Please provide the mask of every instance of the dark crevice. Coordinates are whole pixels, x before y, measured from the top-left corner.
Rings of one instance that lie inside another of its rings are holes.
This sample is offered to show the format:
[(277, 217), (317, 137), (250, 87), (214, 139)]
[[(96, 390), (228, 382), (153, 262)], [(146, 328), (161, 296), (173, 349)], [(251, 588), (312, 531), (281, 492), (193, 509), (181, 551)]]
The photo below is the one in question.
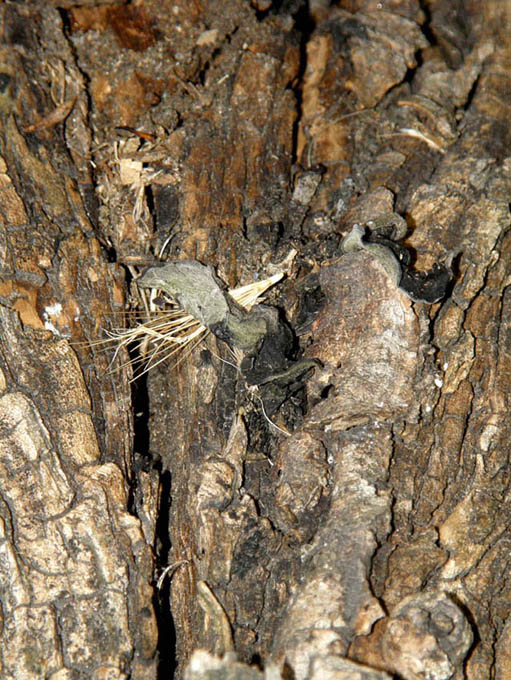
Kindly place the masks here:
[[(143, 507), (144, 499), (139, 483), (139, 476), (142, 471), (159, 475), (160, 495), (155, 531), (155, 543), (153, 547), (155, 556), (155, 581), (169, 564), (171, 546), (169, 529), (171, 498), (171, 474), (163, 470), (160, 459), (154, 456), (151, 450), (150, 427), (150, 402), (147, 373), (141, 373), (132, 383), (132, 405), (134, 417), (134, 435), (132, 468), (128, 501), (128, 510), (137, 517)], [(176, 635), (170, 607), (170, 574), (162, 580), (161, 587), (154, 587), (153, 603), (158, 629), (158, 679), (171, 680), (175, 671)], [(134, 366), (140, 366), (141, 358), (136, 347), (129, 349), (129, 358)], [(132, 276), (129, 269), (125, 268), (128, 287)]]
[[(160, 588), (155, 590), (154, 603), (158, 627), (158, 680), (172, 680), (176, 669), (176, 633), (170, 605), (170, 588), (172, 572), (164, 578)], [(159, 510), (156, 526), (156, 547), (157, 573), (161, 573), (168, 565), (171, 547), (169, 532), (171, 500), (171, 477), (170, 472), (166, 471), (160, 475), (160, 484), (161, 490)]]
[(107, 261), (110, 263), (116, 263), (117, 261), (117, 252), (115, 248), (115, 247), (106, 244), (100, 241), (101, 244), (105, 253)]
[(335, 390), (335, 386), (331, 384), (328, 385), (322, 389), (320, 395), (321, 399), (327, 399)]
[[(132, 405), (134, 417), (133, 430), (134, 434), (128, 502), (128, 511), (134, 515), (139, 517), (139, 510), (143, 509), (144, 499), (139, 480), (141, 471), (159, 475), (160, 489), (160, 498), (155, 530), (155, 581), (168, 564), (170, 553), (169, 521), (171, 498), (171, 477), (169, 472), (162, 472), (161, 463), (153, 455), (150, 449), (150, 403), (147, 379), (147, 373), (141, 373), (131, 384)], [(153, 593), (153, 603), (158, 629), (158, 679), (172, 680), (175, 669), (176, 633), (170, 609), (170, 580), (167, 576), (159, 588), (155, 587)], [(135, 366), (140, 366), (141, 357), (136, 347), (129, 349), (129, 360)], [(131, 274), (126, 267), (126, 284), (130, 284)], [(114, 257), (115, 250), (111, 249)]]
[[(87, 216), (91, 224), (95, 235), (102, 244), (104, 241), (100, 232), (99, 216), (100, 208), (97, 189), (96, 168), (95, 163), (90, 163), (90, 183), (82, 183), (78, 181), (77, 185)], [(65, 38), (69, 49), (72, 55), (75, 67), (83, 79), (84, 87), (82, 91), (81, 96), (85, 97), (87, 104), (85, 115), (85, 124), (91, 131), (93, 127), (90, 120), (90, 114), (92, 107), (92, 101), (90, 93), (90, 78), (87, 72), (80, 67), (79, 57), (71, 37), (72, 29), (69, 11), (62, 9), (56, 8), (62, 22), (63, 34)], [(75, 164), (68, 146), (67, 141), (64, 135), (64, 141), (71, 165)], [(117, 258), (112, 255), (114, 248), (110, 248), (112, 253), (108, 252), (108, 262), (116, 262)], [(92, 159), (93, 151), (89, 147), (89, 152)], [(89, 236), (86, 232), (85, 236)]]
[[(134, 450), (137, 454), (146, 458), (150, 458), (149, 443), (149, 404), (147, 384), (147, 374), (143, 374), (136, 379), (132, 384), (132, 402), (134, 413)], [(131, 356), (130, 359), (136, 362), (138, 358)]]
[[(138, 478), (141, 471), (157, 471), (159, 475), (160, 495), (155, 531), (155, 582), (169, 564), (171, 545), (169, 528), (171, 500), (171, 477), (170, 472), (162, 470), (161, 462), (154, 457), (150, 450), (150, 439), (149, 422), (150, 418), (149, 397), (147, 383), (147, 373), (134, 380), (132, 391), (132, 401), (134, 412), (134, 451), (128, 508), (133, 514), (138, 515), (137, 508), (143, 504), (143, 497), (139, 488)], [(154, 588), (153, 603), (158, 629), (158, 680), (169, 680), (173, 679), (176, 666), (176, 634), (170, 606), (170, 589), (171, 573), (162, 579), (161, 586)], [(131, 359), (139, 359), (131, 355)]]
[(60, 8), (56, 8), (62, 22), (63, 30), (66, 37), (68, 38), (72, 30), (71, 25), (69, 14), (69, 10), (64, 9)]
[(145, 194), (146, 204), (149, 212), (154, 222), (155, 208), (155, 203), (153, 190), (151, 185), (149, 183), (145, 188)]
[(300, 8), (295, 17), (295, 29), (299, 35), (299, 45), (300, 59), (298, 72), (296, 82), (292, 87), (296, 100), (297, 117), (293, 125), (292, 136), (292, 152), (291, 160), (294, 165), (297, 161), (298, 134), (303, 112), (303, 99), (302, 95), (303, 79), (307, 64), (307, 45), (315, 28), (315, 23), (309, 11), (308, 2)]
[(303, 9), (308, 9), (308, 2), (305, 0), (273, 0), (267, 9), (259, 10), (255, 12), (257, 20), (261, 22), (265, 20), (268, 16), (275, 15), (281, 15), (288, 14), (296, 17)]
[(435, 46), (438, 44), (437, 39), (432, 29), (431, 24), (431, 18), (432, 20), (429, 4), (426, 0), (419, 0), (419, 5), (422, 12), (425, 18), (423, 24), (421, 24), (420, 28), (423, 34), (429, 42), (431, 46)]
[[(396, 87), (398, 88), (404, 83), (408, 83), (406, 84), (412, 85), (418, 67), (408, 68), (402, 80)], [(417, 62), (418, 66), (421, 60), (418, 56), (417, 52), (416, 57)]]
[[(139, 472), (143, 469), (148, 469), (151, 465), (151, 455), (149, 449), (149, 407), (146, 374), (144, 374), (131, 383), (131, 398), (134, 417), (133, 428), (134, 435), (133, 440), (133, 454), (131, 464), (131, 475), (128, 500), (128, 511), (138, 517), (137, 509), (139, 498), (139, 487), (138, 480)], [(133, 365), (137, 365), (138, 361), (138, 354), (135, 348), (129, 351), (129, 358)]]
[(477, 89), (479, 85), (481, 75), (479, 74), (475, 79), (467, 95), (464, 105), (460, 108), (464, 111), (468, 111), (471, 106), (476, 93)]

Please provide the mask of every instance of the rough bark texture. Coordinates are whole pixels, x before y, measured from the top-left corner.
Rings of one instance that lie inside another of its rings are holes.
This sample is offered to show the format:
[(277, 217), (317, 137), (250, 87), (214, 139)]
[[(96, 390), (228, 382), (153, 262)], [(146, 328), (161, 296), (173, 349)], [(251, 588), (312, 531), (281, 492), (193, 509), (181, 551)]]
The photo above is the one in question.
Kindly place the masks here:
[[(85, 2), (3, 4), (0, 79), (0, 297), (0, 676), (4, 678), (129, 679), (182, 678), (352, 679), (511, 678), (511, 598), (508, 586), (510, 393), (509, 283), (511, 274), (509, 121), (511, 56), (509, 7), (506, 2), (387, 0), (273, 2), (268, 0)], [(130, 390), (129, 371), (108, 372), (110, 355), (92, 343), (119, 320), (134, 267), (159, 260), (196, 259), (213, 266), (230, 287), (285, 269), (288, 278), (267, 296), (295, 331), (296, 355), (322, 362), (268, 420), (259, 389), (249, 389), (224, 344), (212, 337), (176, 367), (162, 364)], [(445, 261), (454, 273), (447, 297), (433, 306), (412, 302), (368, 251), (342, 253), (341, 239), (354, 226), (393, 212), (407, 219), (406, 243), (420, 272)]]

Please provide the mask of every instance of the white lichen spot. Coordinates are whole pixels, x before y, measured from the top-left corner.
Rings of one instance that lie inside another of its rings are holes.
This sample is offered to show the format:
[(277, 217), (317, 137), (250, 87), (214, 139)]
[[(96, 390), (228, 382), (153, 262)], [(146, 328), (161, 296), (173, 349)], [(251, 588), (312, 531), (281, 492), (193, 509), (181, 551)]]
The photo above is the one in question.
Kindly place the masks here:
[(69, 337), (69, 334), (65, 334), (60, 331), (55, 324), (56, 320), (61, 316), (63, 309), (61, 303), (57, 302), (51, 304), (44, 307), (43, 315), (44, 327), (48, 330), (54, 335), (58, 337)]
[(62, 304), (58, 302), (55, 303), (51, 305), (47, 305), (44, 309), (45, 314), (48, 316), (55, 316), (59, 317), (62, 312)]
[(443, 366), (442, 364), (442, 369), (445, 371), (447, 371), (449, 364), (449, 362), (444, 362)]
[(442, 388), (444, 383), (442, 379), (438, 377), (437, 376), (434, 380), (434, 384), (439, 388)]

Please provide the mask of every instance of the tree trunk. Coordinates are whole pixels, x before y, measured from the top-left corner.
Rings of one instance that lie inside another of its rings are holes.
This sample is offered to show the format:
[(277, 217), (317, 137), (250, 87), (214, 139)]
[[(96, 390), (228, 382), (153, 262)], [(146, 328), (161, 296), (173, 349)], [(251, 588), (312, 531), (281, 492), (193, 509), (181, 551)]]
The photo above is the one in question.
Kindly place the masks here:
[[(510, 8), (505, 1), (342, 0), (338, 3), (267, 0), (98, 2), (2, 4), (1, 143), (0, 469), (1, 678), (101, 679), (204, 678), (344, 678), (511, 678), (508, 558), (509, 344), (507, 304), (511, 265), (509, 128)], [(314, 359), (317, 367), (287, 385), (280, 403), (265, 400), (266, 390), (283, 376), (252, 385), (225, 343), (213, 335), (179, 362), (164, 362), (130, 385), (129, 357), (104, 351), (104, 330), (121, 325), (131, 280), (146, 264), (193, 259), (212, 266), (230, 288), (282, 271), (288, 276), (265, 296), (294, 336), (293, 360)], [(404, 289), (404, 273), (418, 286), (437, 278), (439, 263), (453, 273), (445, 295), (433, 301)], [(405, 248), (369, 235), (382, 216), (393, 226), (406, 220)], [(367, 230), (359, 249), (349, 252), (343, 237), (358, 231)]]

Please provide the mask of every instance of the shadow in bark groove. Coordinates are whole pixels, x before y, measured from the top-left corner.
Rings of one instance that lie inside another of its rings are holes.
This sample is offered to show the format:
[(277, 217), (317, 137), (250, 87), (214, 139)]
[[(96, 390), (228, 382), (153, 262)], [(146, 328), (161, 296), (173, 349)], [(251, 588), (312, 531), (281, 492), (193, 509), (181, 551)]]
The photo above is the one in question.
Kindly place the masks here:
[[(163, 581), (160, 589), (155, 592), (155, 608), (158, 624), (158, 653), (159, 657), (158, 668), (158, 679), (165, 680), (171, 680), (174, 676), (176, 665), (175, 661), (176, 651), (176, 636), (174, 624), (170, 608), (170, 581), (172, 577), (172, 571)], [(171, 501), (171, 473), (167, 471), (162, 473), (160, 479), (161, 489), (160, 504), (156, 529), (156, 556), (159, 572), (167, 566), (171, 547), (169, 532), (169, 520)]]
[(307, 45), (313, 32), (315, 27), (315, 23), (309, 11), (308, 3), (300, 8), (295, 17), (295, 28), (300, 35), (299, 43), (300, 45), (300, 60), (296, 84), (290, 85), (293, 91), (296, 99), (297, 114), (296, 119), (293, 125), (292, 162), (295, 163), (298, 161), (298, 141), (299, 127), (302, 116), (302, 95), (303, 77), (307, 64)]

